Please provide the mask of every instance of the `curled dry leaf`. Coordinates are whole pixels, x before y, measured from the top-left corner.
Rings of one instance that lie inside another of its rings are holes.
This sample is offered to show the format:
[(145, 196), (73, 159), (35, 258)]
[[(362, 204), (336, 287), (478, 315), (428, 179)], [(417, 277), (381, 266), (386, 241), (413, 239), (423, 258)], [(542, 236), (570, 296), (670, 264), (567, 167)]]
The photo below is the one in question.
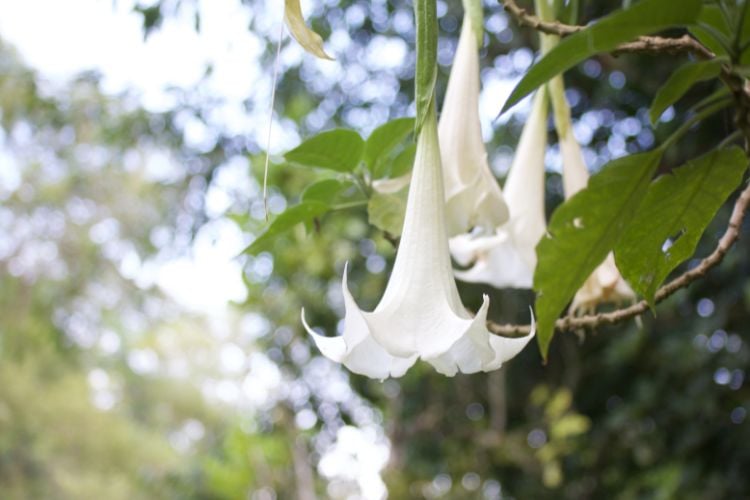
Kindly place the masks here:
[(285, 0), (285, 21), (292, 35), (299, 44), (308, 52), (322, 59), (333, 60), (324, 50), (322, 37), (307, 27), (303, 18), (299, 0)]

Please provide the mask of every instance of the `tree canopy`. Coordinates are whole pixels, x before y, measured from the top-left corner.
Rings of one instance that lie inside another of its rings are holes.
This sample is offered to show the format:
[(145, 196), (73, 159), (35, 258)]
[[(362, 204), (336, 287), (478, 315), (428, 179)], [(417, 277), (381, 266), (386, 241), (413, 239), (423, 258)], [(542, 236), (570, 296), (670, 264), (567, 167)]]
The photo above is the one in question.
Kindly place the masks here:
[[(250, 14), (247, 35), (259, 43), (247, 62), (264, 70), (242, 103), (247, 129), (219, 126), (224, 96), (211, 94), (211, 68), (194, 88), (174, 89), (171, 109), (154, 112), (134, 92), (108, 93), (95, 71), (55, 85), (5, 41), (0, 44), (0, 484), (3, 498), (302, 498), (743, 498), (749, 495), (750, 436), (748, 384), (750, 316), (748, 190), (750, 9), (744, 0), (365, 1), (313, 2), (238, 0)], [(241, 276), (243, 297), (216, 314), (184, 306), (160, 280), (171, 271), (186, 294), (201, 286), (174, 263), (196, 258), (229, 237), (241, 242), (235, 255), (221, 257)], [(408, 330), (413, 296), (428, 301), (443, 286), (449, 312), (493, 342), (466, 354), (436, 348), (448, 319), (423, 332)], [(201, 2), (133, 2), (147, 39), (190, 17), (192, 29), (201, 30)], [(364, 361), (325, 351), (334, 337), (348, 350), (356, 320), (373, 344)], [(476, 63), (457, 64), (468, 39)], [(515, 245), (512, 257), (492, 253), (510, 241)], [(385, 370), (385, 376), (363, 377), (361, 368)], [(291, 36), (279, 36), (284, 8)], [(190, 140), (199, 125), (210, 140)], [(504, 346), (531, 337), (510, 355)], [(452, 90), (477, 83), (476, 95)], [(509, 267), (529, 275), (501, 276)], [(465, 99), (450, 109), (451, 93)]]

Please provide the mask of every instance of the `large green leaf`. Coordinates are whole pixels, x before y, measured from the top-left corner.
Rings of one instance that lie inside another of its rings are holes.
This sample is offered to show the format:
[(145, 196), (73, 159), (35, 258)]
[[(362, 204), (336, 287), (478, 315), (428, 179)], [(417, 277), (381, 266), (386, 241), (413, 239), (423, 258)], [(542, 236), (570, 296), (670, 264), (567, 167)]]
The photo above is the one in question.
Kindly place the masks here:
[(412, 143), (402, 150), (392, 161), (389, 176), (393, 178), (406, 174), (412, 170), (416, 153), (416, 143)]
[(545, 358), (554, 332), (555, 321), (579, 288), (613, 248), (644, 197), (648, 186), (661, 158), (661, 150), (632, 155), (612, 161), (590, 179), (588, 186), (562, 205), (554, 212), (548, 228), (548, 233), (536, 247), (538, 259), (534, 277), (534, 287), (538, 294), (535, 306), (538, 322), (537, 338), (542, 354)]
[(405, 213), (408, 190), (408, 186), (396, 193), (388, 194), (374, 193), (370, 199), (368, 205), (368, 221), (374, 226), (394, 236), (399, 236), (402, 231)]
[(721, 56), (729, 55), (726, 49), (731, 43), (732, 30), (726, 21), (726, 17), (722, 14), (721, 9), (718, 5), (705, 5), (702, 10), (695, 23), (689, 28), (691, 33), (704, 45), (715, 54)]
[(287, 209), (287, 210), (275, 218), (266, 231), (255, 239), (242, 253), (256, 254), (260, 252), (269, 250), (276, 237), (285, 232), (291, 229), (299, 223), (306, 223), (323, 214), (329, 210), (328, 204), (322, 203), (315, 201), (307, 201)]
[(642, 35), (659, 31), (669, 27), (693, 23), (700, 12), (702, 4), (701, 0), (643, 0), (628, 9), (615, 12), (583, 30), (565, 38), (530, 69), (514, 89), (503, 107), (501, 113), (505, 112), (527, 95), (556, 75), (570, 68), (597, 53), (611, 51), (618, 45)]
[(340, 193), (352, 186), (352, 182), (343, 182), (336, 179), (323, 179), (312, 184), (306, 187), (301, 196), (301, 202), (317, 202), (329, 205), (333, 204)]
[(747, 167), (747, 159), (739, 147), (713, 151), (677, 169), (671, 174), (661, 176), (649, 187), (648, 192), (631, 223), (614, 249), (619, 269), (635, 290), (652, 303), (657, 289), (671, 271), (693, 254), (703, 232), (718, 210), (739, 184)]
[(745, 2), (739, 7), (740, 15), (744, 14), (742, 17), (742, 32), (739, 38), (739, 44), (742, 52), (740, 55), (740, 63), (744, 65), (750, 64), (750, 38), (750, 5)]
[(375, 129), (368, 138), (365, 144), (363, 159), (375, 179), (381, 178), (387, 176), (390, 172), (390, 167), (398, 146), (402, 145), (409, 136), (414, 131), (414, 118), (399, 118), (386, 123)]
[(285, 159), (290, 162), (302, 166), (328, 169), (340, 172), (351, 172), (357, 167), (362, 158), (364, 147), (364, 141), (356, 132), (346, 129), (333, 129), (319, 134), (308, 139), (301, 144), (284, 155)]
[(655, 124), (664, 111), (671, 105), (682, 97), (695, 83), (711, 79), (717, 76), (721, 69), (721, 64), (726, 60), (717, 58), (712, 60), (700, 61), (683, 65), (674, 72), (663, 86), (658, 91), (652, 103), (649, 113), (651, 123)]
[(436, 0), (414, 0), (414, 6), (416, 25), (416, 40), (417, 56), (415, 76), (415, 86), (416, 112), (415, 132), (418, 133), (427, 116), (431, 106), (434, 106), (434, 94), (437, 75), (437, 47), (438, 29)]

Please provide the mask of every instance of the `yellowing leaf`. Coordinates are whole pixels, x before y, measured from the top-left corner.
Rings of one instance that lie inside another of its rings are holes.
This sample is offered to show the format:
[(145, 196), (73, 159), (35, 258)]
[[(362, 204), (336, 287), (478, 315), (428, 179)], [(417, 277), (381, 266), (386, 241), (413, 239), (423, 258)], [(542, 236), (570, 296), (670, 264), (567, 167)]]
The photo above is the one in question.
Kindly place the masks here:
[(285, 0), (285, 21), (292, 35), (299, 44), (308, 52), (322, 59), (333, 60), (324, 50), (322, 37), (307, 27), (302, 14), (299, 0)]

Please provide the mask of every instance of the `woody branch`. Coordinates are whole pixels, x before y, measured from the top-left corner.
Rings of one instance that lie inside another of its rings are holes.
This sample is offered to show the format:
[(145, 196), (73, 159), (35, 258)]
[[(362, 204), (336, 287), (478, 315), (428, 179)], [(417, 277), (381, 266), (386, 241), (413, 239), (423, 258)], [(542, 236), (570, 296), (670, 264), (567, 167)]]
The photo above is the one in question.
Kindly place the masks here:
[[(750, 205), (750, 185), (747, 185), (737, 199), (726, 229), (714, 250), (696, 266), (680, 275), (658, 289), (655, 295), (655, 302), (659, 303), (681, 289), (707, 274), (709, 270), (718, 265), (735, 242), (739, 239), (742, 222)], [(615, 49), (613, 53), (690, 53), (702, 59), (710, 59), (714, 57), (713, 53), (699, 42), (687, 34), (677, 38), (653, 36), (642, 36), (633, 41), (622, 44)], [(649, 309), (649, 303), (643, 300), (628, 307), (605, 313), (579, 316), (569, 315), (557, 320), (555, 326), (557, 331), (571, 331), (594, 328), (599, 326), (616, 324), (643, 314)], [(511, 14), (520, 26), (530, 27), (544, 33), (563, 37), (583, 30), (585, 26), (569, 25), (557, 21), (549, 22), (543, 21), (517, 5), (516, 0), (500, 0), (505, 9)], [(745, 136), (746, 144), (750, 144), (750, 125), (749, 121), (750, 98), (742, 80), (725, 67), (722, 71), (721, 80), (731, 89), (737, 104), (736, 124)], [(488, 320), (488, 329), (495, 334), (508, 337), (519, 337), (530, 333), (531, 325), (499, 324)]]

